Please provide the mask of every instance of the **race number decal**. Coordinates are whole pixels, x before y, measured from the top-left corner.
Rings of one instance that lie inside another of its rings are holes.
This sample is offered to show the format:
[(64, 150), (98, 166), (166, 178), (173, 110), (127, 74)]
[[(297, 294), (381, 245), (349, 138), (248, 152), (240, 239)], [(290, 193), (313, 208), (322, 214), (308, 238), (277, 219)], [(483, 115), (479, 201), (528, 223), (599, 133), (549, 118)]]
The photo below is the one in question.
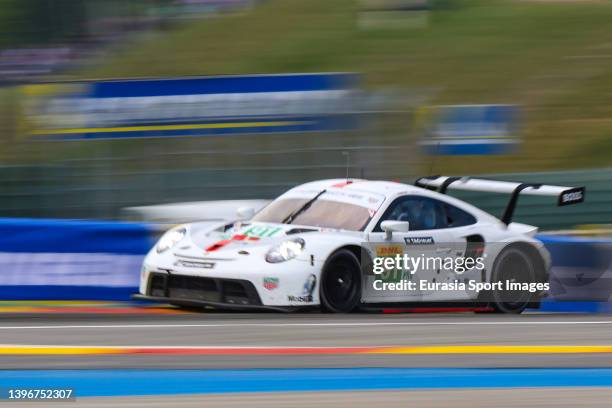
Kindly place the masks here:
[(253, 225), (242, 233), (248, 237), (264, 238), (273, 236), (283, 229), (279, 227), (273, 227), (262, 225)]

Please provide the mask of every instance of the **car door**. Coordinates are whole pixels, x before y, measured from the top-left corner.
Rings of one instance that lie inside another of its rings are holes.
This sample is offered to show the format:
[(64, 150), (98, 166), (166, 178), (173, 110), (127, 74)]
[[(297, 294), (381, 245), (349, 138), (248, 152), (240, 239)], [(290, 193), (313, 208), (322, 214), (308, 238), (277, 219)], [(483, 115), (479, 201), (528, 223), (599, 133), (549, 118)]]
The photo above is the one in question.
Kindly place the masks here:
[[(447, 256), (455, 259), (455, 266), (452, 270), (443, 268), (438, 274), (438, 282), (462, 282), (469, 286), (468, 284), (470, 280), (478, 282), (482, 282), (484, 278), (482, 268), (476, 267), (467, 268), (464, 260), (468, 258), (473, 258), (482, 255), (484, 250), (484, 238), (479, 234), (476, 217), (466, 211), (446, 202), (442, 203), (445, 219), (444, 228), (448, 241), (446, 246), (452, 249)], [(464, 300), (473, 298), (476, 294), (472, 292), (468, 289), (467, 291), (460, 290), (446, 291), (438, 291), (429, 293), (426, 300), (434, 301)]]
[[(451, 256), (453, 252), (452, 236), (445, 228), (445, 217), (443, 203), (429, 197), (414, 195), (406, 195), (395, 199), (386, 210), (368, 237), (368, 245), (373, 257), (393, 257), (398, 254), (405, 255), (411, 260), (412, 268), (387, 270), (379, 275), (366, 272), (364, 282), (364, 302), (395, 302), (418, 301), (431, 297), (432, 290), (428, 288), (428, 283), (434, 283), (440, 279), (441, 270), (434, 267), (423, 267), (427, 259)], [(399, 221), (407, 221), (410, 229), (406, 232), (393, 232), (390, 239), (381, 227), (381, 223), (388, 220)], [(374, 282), (378, 280), (386, 283), (413, 282), (412, 288), (392, 289), (380, 290), (381, 284)], [(420, 268), (415, 262), (421, 262)]]

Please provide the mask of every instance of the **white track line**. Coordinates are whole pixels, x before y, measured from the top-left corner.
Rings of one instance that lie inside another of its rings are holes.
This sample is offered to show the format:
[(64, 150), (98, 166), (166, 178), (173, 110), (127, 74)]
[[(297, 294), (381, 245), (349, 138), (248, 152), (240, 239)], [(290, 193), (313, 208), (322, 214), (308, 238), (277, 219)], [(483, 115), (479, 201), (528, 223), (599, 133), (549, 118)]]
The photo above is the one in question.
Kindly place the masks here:
[(494, 322), (361, 322), (313, 323), (216, 323), (194, 324), (143, 324), (89, 325), (49, 325), (27, 326), (0, 326), (0, 330), (77, 329), (137, 329), (160, 328), (200, 328), (263, 327), (369, 327), (392, 326), (498, 326), (521, 325), (612, 325), (612, 321), (508, 321), (506, 322), (500, 321)]

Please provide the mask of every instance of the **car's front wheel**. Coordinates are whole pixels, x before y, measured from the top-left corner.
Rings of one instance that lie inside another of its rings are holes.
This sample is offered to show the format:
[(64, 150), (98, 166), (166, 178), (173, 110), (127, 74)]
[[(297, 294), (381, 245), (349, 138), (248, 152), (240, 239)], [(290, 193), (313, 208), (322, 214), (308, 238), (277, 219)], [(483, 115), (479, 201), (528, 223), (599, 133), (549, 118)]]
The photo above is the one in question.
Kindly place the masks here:
[(352, 311), (359, 305), (361, 298), (361, 269), (359, 260), (351, 251), (343, 249), (336, 252), (330, 256), (325, 264), (322, 274), (320, 286), (320, 292), (321, 306), (323, 311), (337, 313), (347, 313)]

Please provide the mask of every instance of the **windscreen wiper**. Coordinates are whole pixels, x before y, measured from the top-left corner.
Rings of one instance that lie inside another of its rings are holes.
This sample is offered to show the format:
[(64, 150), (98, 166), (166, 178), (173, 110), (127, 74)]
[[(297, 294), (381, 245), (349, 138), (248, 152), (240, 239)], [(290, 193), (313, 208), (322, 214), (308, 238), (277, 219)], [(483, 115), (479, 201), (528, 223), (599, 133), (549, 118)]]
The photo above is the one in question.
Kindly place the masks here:
[(322, 195), (326, 192), (326, 189), (324, 189), (311, 199), (305, 203), (300, 208), (293, 212), (282, 221), (282, 223), (287, 224), (291, 224), (294, 219), (299, 215), (305, 211)]

